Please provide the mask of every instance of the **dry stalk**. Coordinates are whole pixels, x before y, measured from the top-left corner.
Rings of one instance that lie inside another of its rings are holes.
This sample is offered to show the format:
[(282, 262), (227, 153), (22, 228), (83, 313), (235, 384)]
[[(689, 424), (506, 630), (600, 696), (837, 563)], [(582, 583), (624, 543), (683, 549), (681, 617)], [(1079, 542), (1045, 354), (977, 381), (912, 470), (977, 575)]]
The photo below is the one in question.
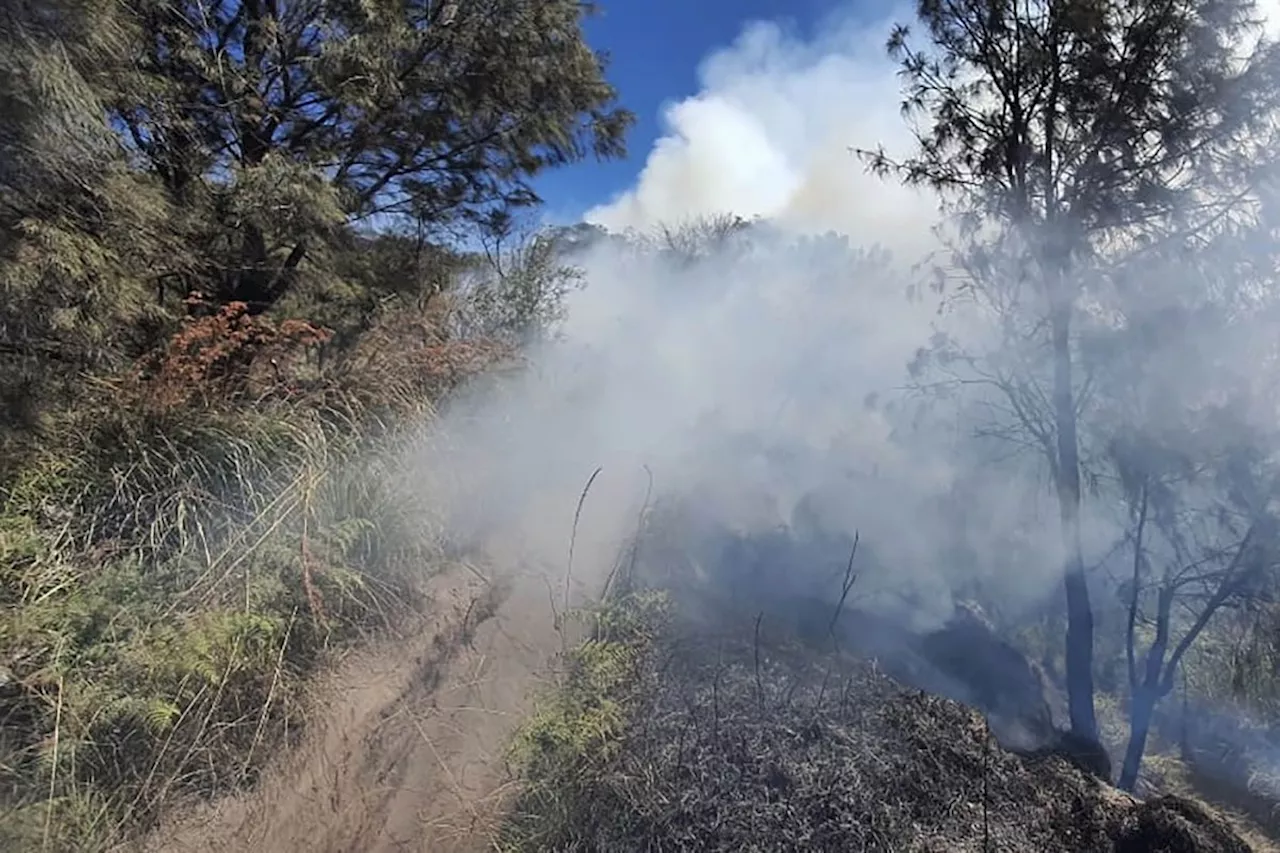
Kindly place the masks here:
[(821, 712), (823, 705), (826, 691), (835, 663), (835, 659), (833, 658), (829, 661), (823, 677), (816, 700), (814, 709), (816, 714)]
[[(62, 714), (64, 693), (64, 679), (60, 675), (58, 683), (58, 695), (55, 710), (55, 715), (53, 735), (53, 751), (48, 794), (48, 800), (45, 812), (45, 820), (43, 830), (42, 849), (48, 850), (52, 839), (51, 832), (54, 805), (57, 801), (56, 796), (56, 785), (58, 773)], [(61, 647), (56, 659), (61, 657)]]
[(197, 731), (182, 758), (179, 762), (172, 775), (163, 783), (155, 801), (156, 806), (162, 803), (168, 795), (169, 790), (181, 779), (183, 771), (203, 739), (206, 731), (220, 705), (223, 693), (229, 680), (234, 663), (234, 655), (238, 648), (233, 649), (233, 653), (224, 671), (214, 695)]
[(207, 684), (201, 686), (194, 696), (180, 712), (177, 719), (171, 724), (163, 744), (153, 760), (147, 776), (132, 800), (129, 811), (135, 811), (145, 795), (150, 791), (153, 782), (180, 726), (193, 710), (198, 702), (202, 700), (208, 689)]
[(720, 728), (720, 709), (719, 692), (723, 669), (723, 640), (717, 643), (717, 658), (712, 687), (713, 711), (713, 738), (718, 741)]
[(763, 615), (763, 610), (757, 614), (754, 625), (754, 642), (753, 646), (754, 660), (754, 672), (757, 691), (757, 704), (762, 715), (764, 710), (763, 687), (760, 658), (760, 628)]
[[(627, 551), (626, 558), (628, 564), (627, 573), (623, 583), (628, 583), (630, 578), (634, 577), (637, 562), (642, 531), (650, 506), (654, 482), (652, 471), (647, 463), (642, 466), (648, 477), (648, 483), (645, 498), (637, 517), (636, 530), (631, 546)], [(621, 567), (623, 560), (623, 555), (619, 553), (619, 557), (615, 562), (601, 592), (601, 599), (607, 598), (613, 582)]]
[(283, 671), (283, 664), (289, 639), (297, 614), (296, 607), (293, 612), (281, 642), (270, 686), (260, 714), (254, 736), (242, 765), (241, 774), (242, 779), (246, 778), (255, 751), (260, 742), (272, 702)]
[(982, 814), (983, 836), (983, 853), (990, 853), (991, 847), (991, 834), (989, 814), (989, 805), (990, 801), (989, 790), (990, 763), (991, 753), (991, 737), (989, 721), (983, 716), (984, 732), (983, 760), (982, 773)]
[(577, 533), (581, 513), (588, 493), (596, 478), (602, 472), (602, 466), (598, 466), (588, 479), (579, 497), (574, 517), (569, 544), (569, 550), (564, 582), (564, 600), (563, 605), (566, 614), (570, 607), (570, 589)]
[[(289, 487), (284, 489), (269, 502), (252, 522), (243, 526), (229, 539), (221, 552), (210, 560), (204, 571), (188, 587), (177, 594), (169, 608), (162, 615), (167, 618), (172, 615), (186, 598), (201, 588), (221, 563), (233, 554), (237, 555), (223, 570), (218, 580), (209, 585), (209, 589), (215, 589), (223, 583), (245, 559), (258, 550), (265, 541), (279, 529), (301, 502), (295, 493), (305, 475), (300, 473)], [(248, 545), (243, 544), (257, 526), (257, 522), (286, 502), (290, 505), (284, 507), (257, 539)]]
[(854, 572), (853, 568), (860, 540), (860, 534), (855, 530), (855, 537), (842, 582), (841, 596), (833, 612), (828, 628), (828, 635), (835, 643), (835, 627), (841, 614), (849, 593), (858, 579), (858, 573)]
[(309, 538), (313, 491), (315, 484), (314, 480), (307, 485), (302, 498), (302, 528), (300, 542), (300, 559), (303, 589), (313, 620), (320, 626), (326, 625), (327, 621), (323, 598), (313, 579), (313, 565), (315, 561), (312, 556)]

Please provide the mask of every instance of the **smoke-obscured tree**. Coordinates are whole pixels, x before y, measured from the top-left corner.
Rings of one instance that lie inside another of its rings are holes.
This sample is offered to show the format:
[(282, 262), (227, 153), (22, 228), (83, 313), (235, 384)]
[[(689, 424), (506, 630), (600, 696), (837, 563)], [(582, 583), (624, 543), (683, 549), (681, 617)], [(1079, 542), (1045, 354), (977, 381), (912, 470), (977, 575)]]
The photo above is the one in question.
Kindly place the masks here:
[(1129, 791), (1136, 785), (1156, 704), (1173, 690), (1180, 665), (1188, 652), (1222, 609), (1255, 605), (1260, 598), (1274, 599), (1278, 523), (1275, 504), (1280, 485), (1275, 469), (1246, 451), (1223, 449), (1216, 459), (1191, 458), (1180, 448), (1153, 445), (1143, 440), (1135, 447), (1116, 450), (1134, 523), (1131, 535), (1132, 575), (1125, 592), (1130, 601), (1125, 646), (1130, 689), (1129, 738), (1118, 786)]
[(1129, 316), (1094, 344), (1094, 357), (1106, 362), (1093, 429), (1106, 443), (1102, 494), (1116, 496), (1127, 515), (1125, 543), (1128, 563), (1119, 587), (1126, 611), (1124, 645), (1129, 687), (1129, 740), (1118, 785), (1131, 791), (1136, 783), (1157, 704), (1173, 690), (1183, 661), (1214, 623), (1232, 611), (1247, 611), (1274, 604), (1280, 555), (1280, 433), (1274, 424), (1280, 393), (1274, 379), (1280, 353), (1273, 338), (1278, 306), (1270, 277), (1260, 280), (1231, 260), (1244, 257), (1233, 238), (1202, 249), (1198, 269), (1144, 261), (1114, 301)]
[(300, 266), (337, 227), (347, 223), (423, 222), (439, 234), (456, 227), (504, 223), (513, 210), (538, 202), (529, 180), (542, 170), (589, 156), (618, 157), (632, 116), (614, 105), (615, 91), (603, 76), (603, 59), (584, 43), (581, 21), (591, 6), (571, 0), (371, 0), (359, 3), (307, 0), (127, 0), (139, 38), (142, 80), (111, 92), (113, 111), (132, 149), (161, 178), (175, 201), (206, 205), (228, 244), (217, 296), (265, 309), (287, 292)]
[(904, 111), (913, 122), (918, 148), (909, 159), (897, 163), (881, 152), (867, 155), (873, 169), (941, 192), (953, 225), (949, 269), (937, 286), (951, 283), (998, 319), (1007, 349), (988, 360), (948, 350), (953, 343), (940, 336), (938, 349), (951, 359), (964, 356), (986, 368), (984, 382), (1004, 396), (1020, 436), (1044, 454), (1055, 486), (1065, 555), (1066, 673), (1072, 730), (1096, 737), (1092, 664), (1094, 619), (1081, 544), (1082, 470), (1080, 423), (1092, 402), (1080, 365), (1080, 325), (1105, 322), (1097, 297), (1109, 266), (1142, 253), (1190, 249), (1252, 213), (1251, 188), (1272, 141), (1267, 134), (1277, 106), (1276, 52), (1268, 43), (1252, 43), (1255, 8), (1246, 0), (1034, 0), (1018, 3), (983, 0), (922, 0), (916, 9), (927, 38), (917, 46), (904, 25), (889, 39), (890, 54), (901, 62), (905, 89)]
[(629, 228), (620, 236), (630, 250), (652, 257), (659, 257), (678, 268), (689, 269), (710, 258), (721, 255), (728, 256), (758, 230), (761, 224), (759, 220), (750, 220), (736, 214), (721, 213), (695, 216), (674, 222), (662, 222), (646, 231)]
[(491, 336), (524, 345), (547, 341), (558, 333), (558, 325), (565, 315), (565, 301), (569, 293), (585, 284), (584, 272), (568, 254), (571, 247), (564, 242), (576, 232), (567, 229), (545, 228), (526, 233), (514, 232), (492, 242), (459, 289), (463, 304), (459, 313), (462, 336)]

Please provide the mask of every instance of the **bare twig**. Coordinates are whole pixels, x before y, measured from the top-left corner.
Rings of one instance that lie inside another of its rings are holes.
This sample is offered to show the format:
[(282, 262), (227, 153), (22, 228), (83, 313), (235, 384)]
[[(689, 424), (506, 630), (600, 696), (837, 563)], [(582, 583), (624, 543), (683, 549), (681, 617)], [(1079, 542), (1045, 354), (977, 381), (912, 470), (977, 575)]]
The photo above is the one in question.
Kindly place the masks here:
[(841, 596), (833, 612), (828, 628), (828, 636), (835, 641), (835, 627), (843, 609), (848, 595), (858, 578), (858, 573), (854, 572), (853, 568), (860, 539), (860, 534), (855, 530), (855, 537), (842, 582)]
[(461, 637), (465, 645), (474, 650), (473, 641), (473, 632), (470, 625), (471, 616), (479, 598), (472, 596), (464, 613), (460, 628), (461, 633)]
[(564, 583), (564, 598), (563, 607), (566, 614), (570, 607), (570, 588), (572, 577), (572, 571), (578, 526), (582, 510), (588, 493), (596, 478), (602, 470), (602, 466), (598, 466), (588, 479), (580, 495), (575, 512), (571, 533)]
[[(629, 584), (630, 580), (634, 575), (644, 523), (650, 506), (654, 481), (652, 471), (646, 463), (642, 466), (648, 477), (648, 482), (645, 499), (637, 517), (636, 530), (631, 546), (628, 550), (627, 557), (628, 566), (624, 584)], [(608, 597), (613, 581), (622, 565), (622, 554), (614, 564), (606, 581), (601, 594), (602, 598)]]
[(755, 619), (754, 628), (754, 671), (757, 690), (757, 700), (760, 712), (763, 713), (764, 708), (763, 691), (760, 656), (760, 628), (763, 615), (763, 611), (760, 611)]

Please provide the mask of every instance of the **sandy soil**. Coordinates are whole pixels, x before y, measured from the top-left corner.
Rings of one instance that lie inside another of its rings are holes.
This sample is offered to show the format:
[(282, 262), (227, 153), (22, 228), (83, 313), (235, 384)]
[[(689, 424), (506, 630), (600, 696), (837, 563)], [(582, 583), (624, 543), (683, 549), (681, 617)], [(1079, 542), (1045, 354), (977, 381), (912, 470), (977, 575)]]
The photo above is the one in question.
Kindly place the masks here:
[(491, 831), (510, 780), (502, 754), (512, 732), (527, 712), (561, 645), (553, 624), (546, 578), (528, 573), (497, 585), (460, 566), (432, 579), (432, 608), (403, 636), (352, 656), (316, 684), (316, 712), (302, 744), (281, 758), (254, 791), (205, 806), (156, 833), (144, 848), (151, 853), (293, 853), (380, 853), (394, 851), (458, 853), (493, 849)]

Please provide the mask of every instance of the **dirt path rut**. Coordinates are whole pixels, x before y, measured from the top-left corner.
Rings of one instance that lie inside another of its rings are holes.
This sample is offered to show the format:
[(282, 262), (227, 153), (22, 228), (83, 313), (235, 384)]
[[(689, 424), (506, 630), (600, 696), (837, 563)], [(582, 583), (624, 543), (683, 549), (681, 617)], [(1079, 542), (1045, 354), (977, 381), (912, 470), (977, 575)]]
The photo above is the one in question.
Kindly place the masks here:
[(152, 853), (389, 853), (394, 850), (451, 853), (492, 850), (492, 830), (510, 782), (502, 755), (512, 733), (527, 712), (559, 649), (544, 578), (530, 573), (496, 585), (463, 567), (455, 567), (431, 580), (432, 607), (407, 634), (347, 658), (317, 685), (317, 716), (310, 721), (302, 743), (270, 769), (256, 790), (214, 803), (156, 834), (146, 849)]

